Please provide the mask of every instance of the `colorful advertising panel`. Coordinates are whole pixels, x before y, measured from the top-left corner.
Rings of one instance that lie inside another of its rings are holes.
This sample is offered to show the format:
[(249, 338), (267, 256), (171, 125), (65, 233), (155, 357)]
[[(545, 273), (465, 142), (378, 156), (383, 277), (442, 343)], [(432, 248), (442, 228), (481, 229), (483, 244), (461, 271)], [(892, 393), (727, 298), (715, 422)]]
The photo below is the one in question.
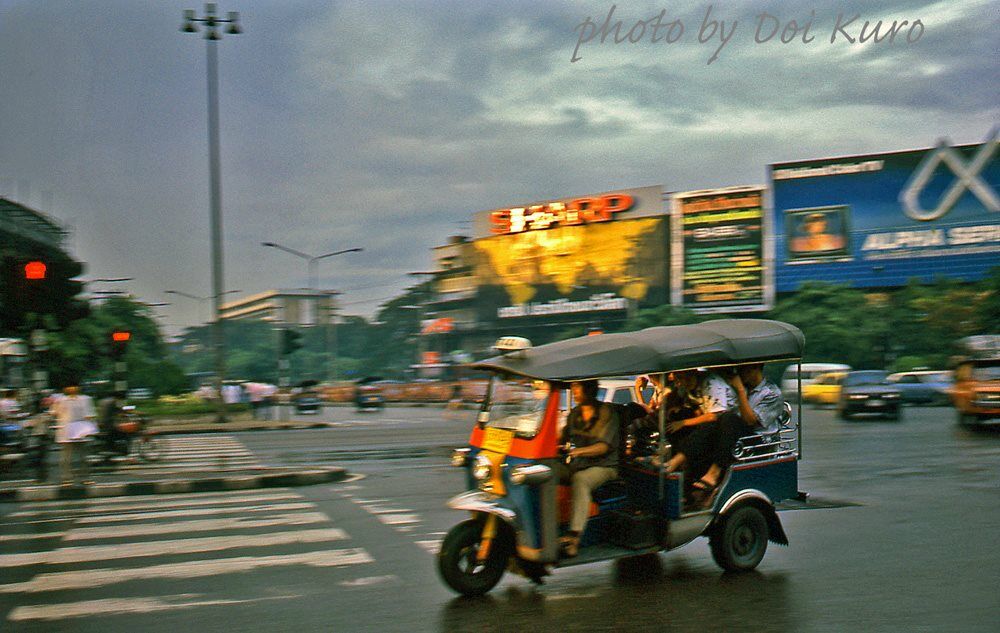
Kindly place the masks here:
[(980, 280), (991, 267), (1000, 264), (1000, 169), (996, 155), (998, 145), (995, 132), (985, 143), (953, 147), (942, 141), (935, 148), (784, 163), (770, 165), (774, 210), (776, 279), (778, 292), (794, 291), (803, 282), (813, 280), (850, 284), (860, 287), (887, 287), (903, 285), (913, 278), (929, 282), (939, 275), (969, 281)]
[(765, 248), (767, 229), (763, 208), (764, 186), (749, 186), (678, 193), (672, 197), (672, 239), (673, 243), (672, 304), (685, 307), (699, 313), (767, 310), (773, 295)]
[[(617, 313), (622, 316), (631, 308), (667, 302), (668, 226), (660, 187), (647, 187), (585, 196), (480, 214), (488, 223), (488, 235), (471, 243), (471, 263), (478, 286), (477, 302), (481, 318), (490, 320), (526, 317), (547, 317), (585, 313)], [(578, 214), (559, 219), (560, 213)]]

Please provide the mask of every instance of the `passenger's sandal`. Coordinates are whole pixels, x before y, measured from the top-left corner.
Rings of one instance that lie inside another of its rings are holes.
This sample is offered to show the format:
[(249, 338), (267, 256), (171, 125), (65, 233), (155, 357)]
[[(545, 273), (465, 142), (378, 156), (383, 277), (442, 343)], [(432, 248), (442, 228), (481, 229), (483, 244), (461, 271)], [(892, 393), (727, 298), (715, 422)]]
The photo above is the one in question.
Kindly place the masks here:
[(705, 509), (711, 506), (713, 500), (718, 489), (718, 484), (714, 485), (702, 479), (700, 479), (692, 485), (691, 499), (692, 505), (701, 509)]

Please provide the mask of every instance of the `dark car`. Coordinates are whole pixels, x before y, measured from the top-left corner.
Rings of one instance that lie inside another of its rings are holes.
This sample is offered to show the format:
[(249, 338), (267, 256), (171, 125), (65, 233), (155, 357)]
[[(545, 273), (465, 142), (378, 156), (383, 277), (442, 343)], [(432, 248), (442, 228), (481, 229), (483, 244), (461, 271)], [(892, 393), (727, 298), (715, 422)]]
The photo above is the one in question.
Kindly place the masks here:
[(320, 413), (322, 410), (323, 402), (320, 394), (316, 391), (316, 387), (319, 383), (314, 380), (307, 380), (299, 384), (293, 396), (293, 400), (296, 413)]
[(385, 403), (385, 399), (381, 387), (378, 383), (383, 382), (381, 378), (372, 376), (358, 381), (355, 386), (354, 401), (357, 411), (374, 410), (382, 409)]
[(856, 414), (880, 414), (894, 420), (899, 420), (901, 401), (900, 390), (887, 380), (887, 372), (874, 370), (848, 372), (843, 378), (841, 383), (842, 387), (837, 409), (838, 414), (842, 419), (847, 419)]

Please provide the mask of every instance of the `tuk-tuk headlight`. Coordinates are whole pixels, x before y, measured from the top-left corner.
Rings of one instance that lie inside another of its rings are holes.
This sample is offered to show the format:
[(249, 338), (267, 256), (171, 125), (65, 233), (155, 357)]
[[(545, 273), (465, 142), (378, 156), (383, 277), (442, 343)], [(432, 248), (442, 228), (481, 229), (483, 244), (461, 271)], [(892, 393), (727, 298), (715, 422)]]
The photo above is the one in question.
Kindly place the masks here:
[(551, 477), (553, 471), (548, 466), (538, 464), (534, 465), (515, 466), (510, 473), (510, 478), (513, 483), (517, 484), (534, 485), (543, 483)]
[(469, 449), (467, 448), (460, 448), (454, 450), (451, 456), (451, 465), (455, 467), (463, 467), (467, 464)]
[(472, 471), (473, 478), (479, 481), (483, 481), (487, 480), (491, 477), (492, 465), (488, 458), (482, 455), (477, 455), (475, 459)]

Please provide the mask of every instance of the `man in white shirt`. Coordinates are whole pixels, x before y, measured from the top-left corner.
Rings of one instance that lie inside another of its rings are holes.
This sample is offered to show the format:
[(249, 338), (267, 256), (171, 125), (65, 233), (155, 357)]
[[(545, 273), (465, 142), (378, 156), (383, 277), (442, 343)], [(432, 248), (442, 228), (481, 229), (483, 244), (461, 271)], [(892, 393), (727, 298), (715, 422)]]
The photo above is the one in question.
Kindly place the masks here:
[(6, 419), (11, 420), (15, 419), (20, 410), (19, 404), (16, 398), (16, 392), (12, 389), (5, 389), (3, 392), (3, 396), (0, 400), (0, 420)]
[(97, 427), (95, 423), (96, 415), (92, 399), (88, 396), (80, 394), (77, 385), (65, 387), (65, 396), (55, 401), (52, 407), (52, 411), (56, 419), (56, 441), (61, 447), (61, 480), (64, 484), (76, 481), (78, 473), (84, 484), (90, 484), (87, 457), (90, 439), (97, 433)]

